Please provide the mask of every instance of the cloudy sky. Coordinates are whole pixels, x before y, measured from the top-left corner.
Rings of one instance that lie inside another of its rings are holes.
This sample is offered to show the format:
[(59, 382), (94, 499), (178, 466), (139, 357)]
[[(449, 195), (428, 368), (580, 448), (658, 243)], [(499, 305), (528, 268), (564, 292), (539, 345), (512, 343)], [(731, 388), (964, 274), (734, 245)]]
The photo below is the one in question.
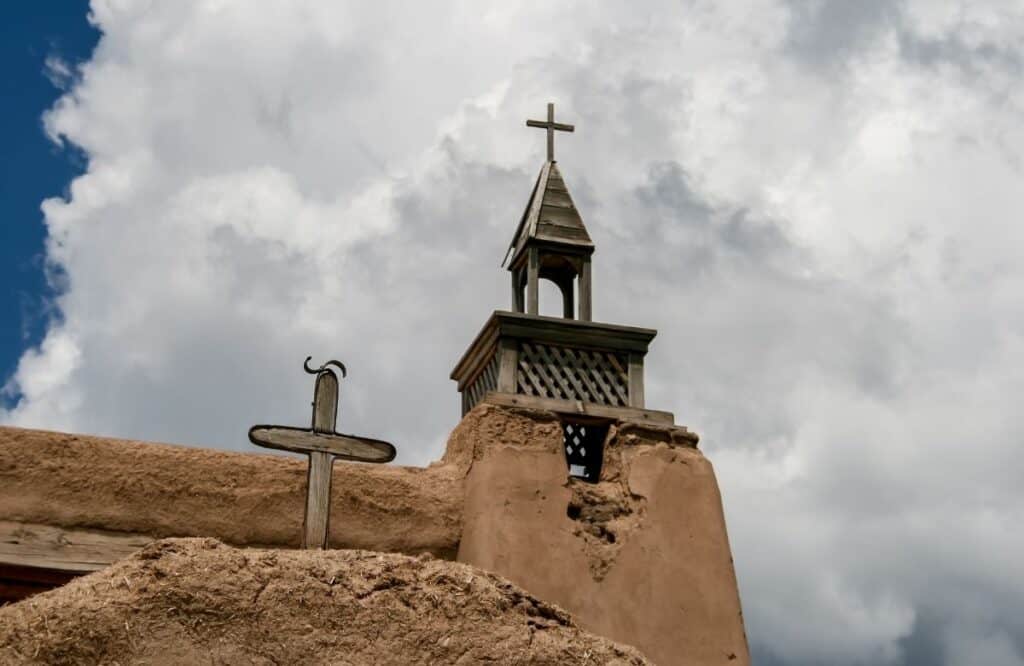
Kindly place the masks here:
[[(556, 137), (556, 156), (595, 242), (595, 319), (660, 329), (648, 360), (648, 403), (696, 430), (720, 477), (752, 649), (758, 664), (1024, 664), (1024, 476), (1020, 459), (1024, 442), (1024, 224), (1024, 7), (1018, 0), (868, 0), (600, 3), (375, 3), (94, 0), (90, 18), (103, 37), (81, 65), (50, 57), (47, 75), (64, 90), (38, 122), (54, 145), (83, 152), (89, 162), (65, 197), (42, 200), (46, 267), (56, 296), (43, 334), (27, 342), (6, 383), (0, 423), (249, 450), (244, 431), (254, 422), (306, 423), (311, 386), (301, 360), (340, 357), (348, 367), (339, 421), (343, 430), (392, 439), (406, 464), (423, 464), (439, 456), (460, 404), (447, 374), (492, 309), (508, 307), (507, 274), (498, 268), (544, 155), (543, 133), (523, 127), (550, 102), (577, 133)], [(542, 312), (558, 311), (550, 291), (542, 291)], [(10, 224), (38, 225), (37, 214)]]

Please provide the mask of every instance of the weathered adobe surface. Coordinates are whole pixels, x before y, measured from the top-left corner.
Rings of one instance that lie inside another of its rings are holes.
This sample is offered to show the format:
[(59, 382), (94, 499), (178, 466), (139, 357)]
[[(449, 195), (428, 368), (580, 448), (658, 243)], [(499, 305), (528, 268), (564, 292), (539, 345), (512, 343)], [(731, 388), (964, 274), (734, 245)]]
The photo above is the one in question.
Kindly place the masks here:
[[(300, 541), (307, 468), (306, 460), (258, 453), (236, 453), (163, 444), (0, 426), (0, 520), (141, 534), (157, 537), (211, 536), (235, 545), (297, 547)], [(334, 546), (415, 554), (423, 551), (454, 560), (462, 529), (463, 482), (473, 463), (488, 447), (557, 440), (561, 435), (554, 413), (500, 407), (483, 404), (468, 414), (452, 433), (443, 459), (426, 468), (366, 465), (336, 461), (333, 469), (330, 543)], [(672, 432), (696, 442), (696, 436), (682, 428), (650, 430), (659, 436)]]
[[(92, 528), (165, 537), (212, 536), (233, 544), (296, 547), (300, 544), (307, 469), (306, 460), (263, 454), (245, 454), (0, 426), (0, 519), (73, 528)], [(450, 466), (423, 468), (366, 465), (337, 462), (333, 466), (331, 540), (332, 546), (407, 553), (429, 552), (452, 559), (461, 531), (462, 477)]]
[(649, 664), (636, 650), (581, 631), (566, 612), (537, 598), (499, 577), (466, 565), (431, 558), (357, 551), (277, 551), (232, 548), (212, 539), (174, 539), (158, 541), (107, 569), (73, 581), (67, 586), (0, 609), (0, 663), (37, 663), (424, 664), (528, 663), (535, 664)]
[(658, 664), (747, 665), (749, 659), (737, 586), (718, 487), (711, 464), (696, 448), (696, 436), (680, 428), (640, 427), (629, 423), (611, 427), (605, 441), (604, 463), (598, 484), (566, 478), (560, 423), (551, 415), (505, 411), (500, 415), (471, 412), (452, 435), (453, 457), (471, 461), (467, 472), (463, 532), (457, 559), (503, 575), (542, 598), (553, 600), (571, 611), (585, 629), (635, 646)]
[[(717, 483), (711, 465), (696, 448), (696, 436), (682, 428), (611, 426), (605, 441), (605, 462), (597, 485), (567, 478), (560, 423), (554, 413), (481, 405), (467, 414), (452, 433), (442, 460), (425, 469), (335, 463), (331, 546), (393, 552), (430, 552), (502, 575), (539, 597), (568, 608), (585, 630), (635, 646), (659, 664), (749, 664), (737, 586)], [(238, 544), (296, 546), (300, 537), (306, 462), (265, 455), (237, 454), (0, 428), (0, 519), (137, 532), (159, 536), (213, 536)]]

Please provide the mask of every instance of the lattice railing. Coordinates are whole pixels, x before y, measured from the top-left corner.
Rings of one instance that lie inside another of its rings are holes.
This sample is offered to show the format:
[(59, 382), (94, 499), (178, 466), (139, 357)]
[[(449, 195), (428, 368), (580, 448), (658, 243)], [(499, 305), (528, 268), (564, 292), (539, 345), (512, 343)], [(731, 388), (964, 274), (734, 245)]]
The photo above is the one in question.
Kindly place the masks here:
[(517, 393), (548, 398), (576, 400), (614, 406), (628, 406), (628, 365), (625, 355), (613, 352), (581, 349), (523, 341), (520, 346), (518, 358)]
[(497, 354), (495, 354), (473, 382), (462, 392), (463, 410), (464, 414), (473, 408), (487, 393), (496, 389), (498, 381), (499, 361)]

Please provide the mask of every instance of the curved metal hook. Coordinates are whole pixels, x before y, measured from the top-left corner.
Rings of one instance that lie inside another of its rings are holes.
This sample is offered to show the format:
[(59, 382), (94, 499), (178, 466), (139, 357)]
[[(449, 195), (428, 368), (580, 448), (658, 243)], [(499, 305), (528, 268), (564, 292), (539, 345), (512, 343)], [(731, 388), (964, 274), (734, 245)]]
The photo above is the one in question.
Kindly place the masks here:
[(323, 364), (319, 368), (314, 369), (309, 366), (309, 362), (312, 358), (312, 356), (307, 356), (303, 364), (304, 370), (310, 374), (318, 374), (324, 371), (328, 366), (333, 365), (337, 367), (341, 372), (342, 377), (347, 377), (347, 372), (345, 366), (340, 361), (334, 360), (330, 360)]
[(338, 368), (341, 372), (342, 377), (347, 377), (347, 371), (343, 363), (339, 361), (335, 360), (330, 360), (321, 366), (321, 370), (325, 370), (328, 366), (333, 365)]

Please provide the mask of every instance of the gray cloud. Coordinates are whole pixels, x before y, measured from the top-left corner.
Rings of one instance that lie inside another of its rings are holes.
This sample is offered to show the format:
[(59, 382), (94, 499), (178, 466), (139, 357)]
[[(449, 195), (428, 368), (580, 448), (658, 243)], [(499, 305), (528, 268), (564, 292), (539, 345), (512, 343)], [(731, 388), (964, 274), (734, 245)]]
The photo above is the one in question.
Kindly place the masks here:
[(788, 42), (796, 57), (813, 63), (833, 66), (848, 62), (851, 57), (870, 49), (900, 17), (900, 3), (889, 0), (864, 0), (857, 2), (845, 2), (841, 0), (820, 0), (813, 2), (790, 2), (792, 24), (789, 29)]

